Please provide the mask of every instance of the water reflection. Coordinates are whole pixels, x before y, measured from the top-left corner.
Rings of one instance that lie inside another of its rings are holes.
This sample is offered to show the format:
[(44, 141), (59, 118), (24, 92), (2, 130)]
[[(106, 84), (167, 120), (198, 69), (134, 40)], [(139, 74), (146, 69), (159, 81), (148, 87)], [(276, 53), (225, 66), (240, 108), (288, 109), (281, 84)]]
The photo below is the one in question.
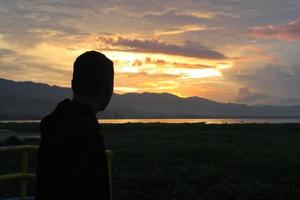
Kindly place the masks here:
[(203, 122), (209, 124), (224, 124), (229, 123), (227, 124), (240, 123), (300, 123), (300, 119), (98, 119), (99, 123), (150, 123), (199, 123)]

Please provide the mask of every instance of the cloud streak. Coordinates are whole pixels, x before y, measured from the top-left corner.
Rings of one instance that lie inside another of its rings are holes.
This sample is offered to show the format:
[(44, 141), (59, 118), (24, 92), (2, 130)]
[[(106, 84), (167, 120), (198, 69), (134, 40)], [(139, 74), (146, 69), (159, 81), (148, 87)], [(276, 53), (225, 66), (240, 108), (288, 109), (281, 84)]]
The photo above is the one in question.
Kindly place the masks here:
[(177, 24), (175, 25), (182, 24), (197, 24), (205, 22), (207, 19), (197, 16), (193, 15), (181, 14), (177, 13), (173, 10), (160, 14), (148, 14), (144, 16), (144, 19), (149, 22), (157, 23), (162, 24)]
[(250, 34), (254, 36), (254, 37), (266, 39), (277, 39), (287, 41), (300, 41), (300, 19), (297, 20), (293, 21), (292, 21), (287, 24), (277, 25), (258, 26), (251, 28), (250, 29)]
[[(191, 57), (202, 59), (215, 59), (217, 60), (226, 59), (226, 56), (222, 53), (199, 44), (191, 41), (186, 41), (181, 45), (168, 43), (157, 40), (130, 39), (119, 37), (115, 39), (106, 37), (101, 37), (100, 35), (99, 39), (107, 45), (111, 45), (115, 47), (120, 47), (114, 50), (129, 50), (138, 52), (153, 53), (159, 53), (173, 55)], [(107, 50), (112, 50), (111, 48)]]
[(188, 33), (190, 32), (203, 31), (207, 29), (206, 27), (197, 25), (187, 25), (185, 26), (181, 26), (177, 28), (175, 28), (168, 30), (159, 30), (155, 32), (155, 36), (159, 36), (174, 35)]

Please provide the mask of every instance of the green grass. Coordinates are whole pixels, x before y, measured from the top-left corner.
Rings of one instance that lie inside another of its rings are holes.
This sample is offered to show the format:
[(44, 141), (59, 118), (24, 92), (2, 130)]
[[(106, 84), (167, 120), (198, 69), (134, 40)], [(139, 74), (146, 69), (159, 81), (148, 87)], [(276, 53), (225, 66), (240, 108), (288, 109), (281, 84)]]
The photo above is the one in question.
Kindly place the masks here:
[[(112, 149), (114, 153), (113, 160), (113, 200), (135, 199), (140, 200), (202, 199), (213, 200), (229, 199), (234, 200), (259, 200), (300, 199), (300, 124), (228, 124), (216, 125), (194, 124), (109, 124), (102, 125), (102, 130), (107, 148)], [(38, 126), (33, 124), (24, 126), (15, 124), (12, 129), (20, 131), (25, 130), (38, 131)], [(4, 125), (0, 123), (0, 129), (4, 129)]]

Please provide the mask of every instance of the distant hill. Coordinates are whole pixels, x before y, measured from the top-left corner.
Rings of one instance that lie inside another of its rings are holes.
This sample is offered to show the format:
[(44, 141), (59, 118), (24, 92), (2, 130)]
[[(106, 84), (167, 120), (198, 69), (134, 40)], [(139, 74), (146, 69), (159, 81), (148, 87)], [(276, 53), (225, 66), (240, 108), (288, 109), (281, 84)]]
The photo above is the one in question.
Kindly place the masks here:
[[(164, 93), (144, 93), (140, 94), (134, 93), (122, 94), (124, 95), (114, 94), (111, 102), (107, 110), (99, 115), (99, 117), (108, 118), (196, 118), (207, 117), (220, 118), (227, 117), (231, 118), (248, 117), (258, 118), (273, 117), (300, 117), (300, 106), (250, 106), (242, 104), (225, 103), (221, 103), (198, 97), (181, 98), (172, 94)], [(18, 82), (4, 79), (0, 79), (0, 119), (39, 119), (53, 110), (57, 103), (65, 98), (71, 98), (72, 93), (70, 88), (65, 88), (38, 83), (30, 82)]]

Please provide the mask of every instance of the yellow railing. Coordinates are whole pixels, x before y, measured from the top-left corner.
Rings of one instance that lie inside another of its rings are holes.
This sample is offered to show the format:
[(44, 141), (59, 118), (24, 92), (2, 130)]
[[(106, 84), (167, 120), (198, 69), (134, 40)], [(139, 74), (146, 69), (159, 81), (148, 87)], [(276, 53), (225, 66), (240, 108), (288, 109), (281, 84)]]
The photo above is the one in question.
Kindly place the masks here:
[[(21, 172), (19, 173), (0, 175), (0, 181), (7, 180), (21, 180), (21, 185), (20, 198), (21, 200), (25, 200), (26, 199), (27, 191), (28, 180), (31, 179), (35, 179), (36, 175), (31, 173), (28, 173), (28, 157), (29, 153), (35, 151), (35, 153), (38, 149), (38, 145), (21, 145), (19, 146), (11, 146), (1, 147), (0, 149), (0, 153), (15, 152), (20, 152), (22, 156), (21, 157)], [(106, 150), (106, 153), (108, 165), (109, 180), (110, 194), (110, 199), (112, 199), (112, 151), (110, 150)]]

